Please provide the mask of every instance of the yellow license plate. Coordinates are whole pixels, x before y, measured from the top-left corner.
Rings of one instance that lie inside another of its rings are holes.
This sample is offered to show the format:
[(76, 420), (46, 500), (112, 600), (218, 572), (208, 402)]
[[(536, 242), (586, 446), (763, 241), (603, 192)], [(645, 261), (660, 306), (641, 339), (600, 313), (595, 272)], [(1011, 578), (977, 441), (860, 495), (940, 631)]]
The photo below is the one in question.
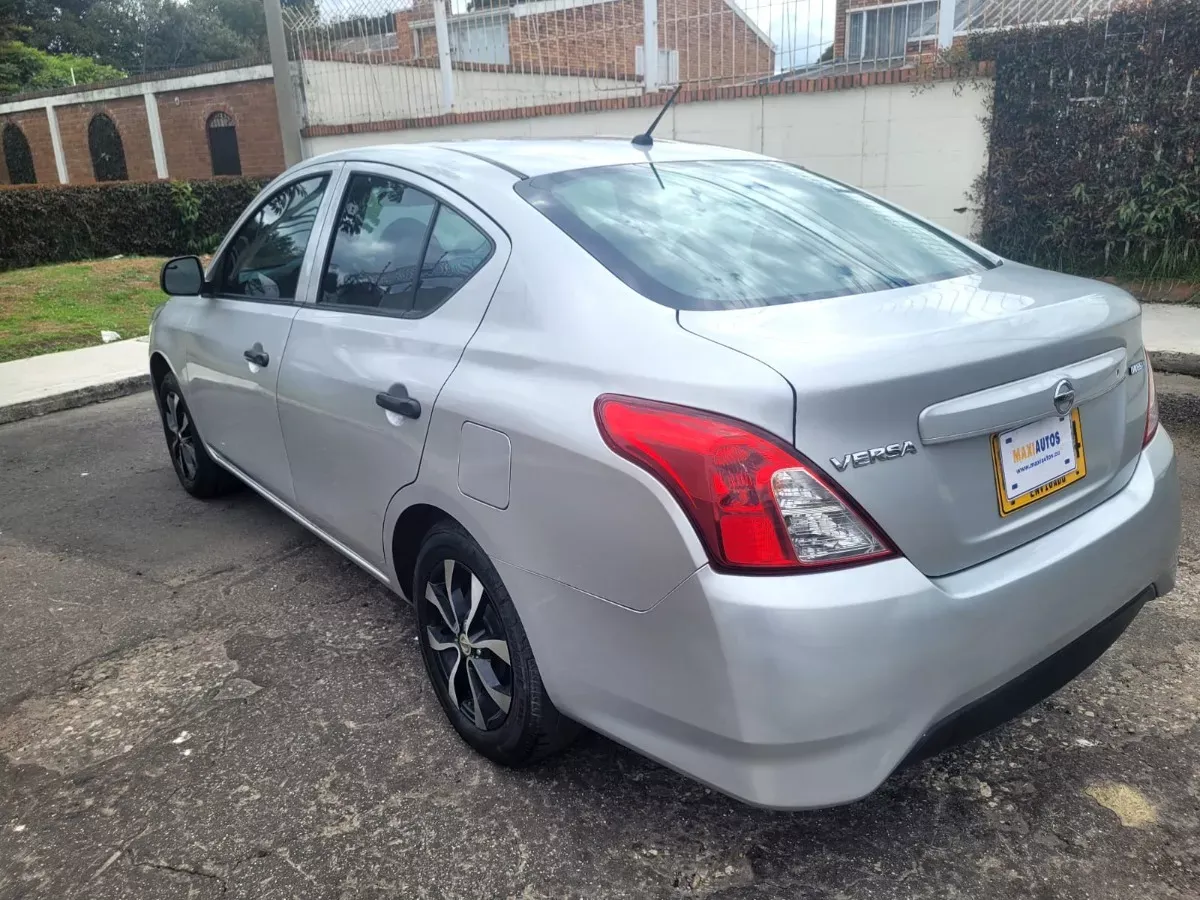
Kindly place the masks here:
[(1064, 416), (1056, 415), (992, 436), (992, 448), (997, 494), (1001, 516), (1006, 516), (1019, 509), (1053, 494), (1086, 476), (1086, 468), (1079, 409)]

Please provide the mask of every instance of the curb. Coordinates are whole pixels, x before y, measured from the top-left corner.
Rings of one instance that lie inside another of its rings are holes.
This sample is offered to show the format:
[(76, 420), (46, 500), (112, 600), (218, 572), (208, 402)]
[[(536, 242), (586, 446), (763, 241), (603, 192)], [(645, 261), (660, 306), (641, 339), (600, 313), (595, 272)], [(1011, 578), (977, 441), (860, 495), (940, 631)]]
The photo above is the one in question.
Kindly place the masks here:
[(0, 425), (105, 401), (151, 389), (149, 372), (102, 384), (94, 385), (20, 403), (0, 407)]
[(1150, 362), (1155, 373), (1176, 374), (1196, 377), (1200, 377), (1200, 354), (1170, 351), (1148, 351)]

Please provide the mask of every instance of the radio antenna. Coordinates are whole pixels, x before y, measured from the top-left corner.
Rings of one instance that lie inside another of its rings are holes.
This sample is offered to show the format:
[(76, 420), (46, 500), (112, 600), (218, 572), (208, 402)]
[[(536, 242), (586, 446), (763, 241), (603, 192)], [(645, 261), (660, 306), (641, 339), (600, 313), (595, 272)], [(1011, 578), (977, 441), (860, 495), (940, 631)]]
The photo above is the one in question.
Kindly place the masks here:
[(633, 145), (641, 147), (649, 147), (653, 145), (653, 139), (652, 134), (655, 129), (667, 111), (672, 105), (681, 89), (682, 84), (678, 84), (645, 133), (640, 134), (635, 136), (632, 140)]

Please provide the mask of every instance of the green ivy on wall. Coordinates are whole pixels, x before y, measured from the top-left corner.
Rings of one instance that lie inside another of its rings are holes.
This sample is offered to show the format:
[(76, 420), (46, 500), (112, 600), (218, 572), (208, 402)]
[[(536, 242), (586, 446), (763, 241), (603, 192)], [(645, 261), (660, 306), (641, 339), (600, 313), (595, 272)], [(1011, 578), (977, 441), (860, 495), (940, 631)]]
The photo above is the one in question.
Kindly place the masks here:
[(1086, 275), (1200, 279), (1200, 0), (1153, 0), (1117, 9), (1109, 17), (1065, 25), (972, 35), (967, 47), (971, 60), (995, 60), (995, 93), (989, 123), (989, 164), (977, 187), (983, 244), (1014, 260)]

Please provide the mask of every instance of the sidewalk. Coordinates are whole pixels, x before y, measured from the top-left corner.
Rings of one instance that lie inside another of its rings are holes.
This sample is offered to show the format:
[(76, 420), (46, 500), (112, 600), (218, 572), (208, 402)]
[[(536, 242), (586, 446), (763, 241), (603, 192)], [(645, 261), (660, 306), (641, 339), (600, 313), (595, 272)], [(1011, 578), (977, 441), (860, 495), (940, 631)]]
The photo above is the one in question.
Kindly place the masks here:
[(42, 355), (0, 364), (0, 424), (102, 401), (147, 389), (150, 385), (148, 367), (148, 338), (143, 337), (86, 348)]
[[(99, 346), (44, 355), (0, 364), (0, 424), (102, 401), (149, 388), (147, 338), (143, 337)], [(1200, 307), (1174, 304), (1143, 304), (1143, 336), (1155, 371), (1200, 377)]]
[(1171, 304), (1143, 304), (1143, 339), (1155, 371), (1194, 376), (1200, 376), (1200, 307)]

